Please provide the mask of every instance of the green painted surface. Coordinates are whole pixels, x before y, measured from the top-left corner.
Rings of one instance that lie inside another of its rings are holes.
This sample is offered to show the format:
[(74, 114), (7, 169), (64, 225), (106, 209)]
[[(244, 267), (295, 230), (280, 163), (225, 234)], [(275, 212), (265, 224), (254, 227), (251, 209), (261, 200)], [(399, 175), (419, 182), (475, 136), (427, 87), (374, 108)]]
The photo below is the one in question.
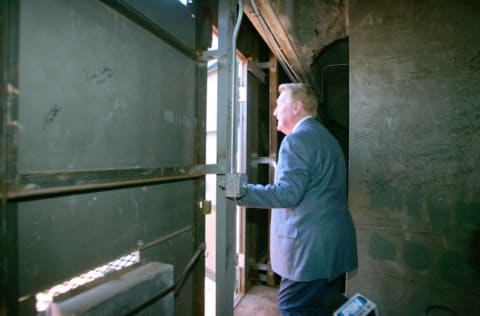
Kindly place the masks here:
[(428, 217), (433, 229), (436, 231), (447, 231), (451, 225), (450, 216), (450, 211), (445, 207), (444, 202), (442, 205), (441, 201), (437, 201), (431, 196), (428, 202)]
[(382, 209), (386, 209), (390, 211), (401, 211), (403, 204), (404, 193), (399, 191), (399, 189), (389, 181), (381, 174), (377, 173), (372, 176), (369, 180), (370, 189), (372, 193), (369, 195), (371, 200), (371, 205), (377, 208)]
[(468, 243), (467, 262), (470, 268), (473, 272), (474, 277), (473, 278), (474, 282), (480, 281), (480, 228), (477, 228), (471, 235)]
[(421, 216), (422, 198), (421, 194), (417, 191), (409, 191), (406, 195), (406, 208), (408, 216), (415, 220), (419, 220)]
[(415, 269), (422, 270), (429, 269), (431, 265), (430, 255), (426, 246), (420, 243), (413, 241), (406, 241), (404, 245), (403, 252), (404, 259), (407, 265)]
[(373, 258), (377, 260), (396, 260), (396, 250), (394, 244), (386, 238), (385, 238), (378, 234), (374, 234), (369, 241), (369, 255)]
[(442, 252), (438, 261), (438, 271), (442, 279), (454, 285), (463, 288), (474, 289), (479, 287), (476, 281), (472, 276), (472, 269), (467, 265), (466, 260), (465, 254), (459, 251), (453, 250)]
[(480, 227), (480, 203), (467, 203), (462, 201), (458, 203), (457, 208), (455, 213), (456, 219), (458, 225), (464, 227)]
[[(199, 245), (204, 242), (204, 221), (196, 206), (204, 194), (204, 178), (137, 185), (129, 187), (122, 182), (140, 180), (134, 177), (116, 178), (117, 189), (100, 185), (110, 183), (103, 172), (121, 169), (123, 174), (144, 169), (159, 170), (203, 164), (205, 131), (204, 104), (201, 100), (205, 92), (206, 68), (140, 25), (98, 1), (89, 2), (48, 0), (43, 3), (51, 9), (45, 10), (33, 1), (20, 1), (19, 64), (19, 89), (18, 119), (14, 116), (16, 134), (9, 138), (9, 149), (18, 149), (10, 159), (8, 167), (26, 177), (38, 172), (42, 179), (56, 181), (52, 173), (63, 173), (67, 179), (75, 177), (75, 171), (85, 172), (98, 187), (82, 191), (83, 179), (72, 179), (72, 186), (80, 191), (57, 192), (55, 187), (49, 188), (53, 194), (38, 195), (28, 199), (7, 201), (12, 210), (9, 214), (18, 218), (18, 275), (9, 270), (12, 286), (19, 286), (18, 297), (32, 297), (37, 293), (138, 249), (142, 261), (158, 261), (173, 265), (177, 281)], [(203, 258), (199, 258), (175, 299), (178, 315), (192, 315), (203, 311)], [(182, 14), (190, 20), (171, 33), (195, 39), (194, 21), (186, 7), (172, 1), (173, 8), (164, 1), (151, 5), (164, 10), (150, 10), (147, 15), (157, 17), (164, 28), (175, 27), (161, 16), (169, 15), (170, 19)], [(21, 315), (34, 315), (33, 302), (21, 300)], [(144, 1), (137, 8), (139, 13), (149, 5)], [(27, 189), (37, 189), (33, 183), (26, 183)], [(15, 61), (17, 56), (7, 56)]]
[[(378, 304), (380, 315), (420, 315), (429, 304), (441, 304), (451, 307), (461, 315), (480, 315), (480, 248), (480, 141), (480, 21), (480, 3), (476, 1), (447, 1), (354, 0), (350, 2), (350, 67), (349, 200), (358, 233), (360, 264), (359, 270), (350, 282), (351, 291), (364, 293)], [(396, 255), (394, 260), (384, 260), (391, 257), (392, 247)]]

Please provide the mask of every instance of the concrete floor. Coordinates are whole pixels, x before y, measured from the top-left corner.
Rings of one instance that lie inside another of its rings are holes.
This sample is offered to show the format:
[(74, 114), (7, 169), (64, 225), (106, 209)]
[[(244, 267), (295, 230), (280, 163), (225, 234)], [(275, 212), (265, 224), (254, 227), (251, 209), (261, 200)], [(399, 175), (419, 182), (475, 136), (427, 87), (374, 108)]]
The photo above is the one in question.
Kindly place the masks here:
[[(260, 286), (255, 286), (245, 295), (243, 297), (234, 309), (234, 316), (280, 316), (276, 305), (276, 301), (278, 293), (278, 289), (266, 286), (258, 285)], [(215, 282), (207, 277), (205, 280), (205, 316), (215, 316), (215, 295), (216, 289)]]
[(236, 307), (234, 311), (234, 316), (280, 316), (277, 306), (276, 301), (278, 293), (278, 289), (270, 287), (260, 285), (252, 288), (241, 300)]

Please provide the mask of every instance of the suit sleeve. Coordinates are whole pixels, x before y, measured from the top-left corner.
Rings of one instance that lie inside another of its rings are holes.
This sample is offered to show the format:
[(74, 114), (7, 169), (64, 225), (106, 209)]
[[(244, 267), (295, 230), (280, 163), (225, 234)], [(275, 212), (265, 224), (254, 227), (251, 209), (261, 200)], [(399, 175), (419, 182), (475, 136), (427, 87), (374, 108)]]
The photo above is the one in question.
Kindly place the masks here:
[(237, 204), (251, 207), (266, 208), (292, 208), (298, 206), (304, 196), (309, 184), (310, 175), (309, 162), (308, 156), (309, 156), (308, 148), (304, 142), (295, 134), (291, 134), (284, 138), (280, 150), (276, 173), (276, 182), (272, 185), (262, 185), (248, 184), (247, 191), (243, 197), (237, 200)]

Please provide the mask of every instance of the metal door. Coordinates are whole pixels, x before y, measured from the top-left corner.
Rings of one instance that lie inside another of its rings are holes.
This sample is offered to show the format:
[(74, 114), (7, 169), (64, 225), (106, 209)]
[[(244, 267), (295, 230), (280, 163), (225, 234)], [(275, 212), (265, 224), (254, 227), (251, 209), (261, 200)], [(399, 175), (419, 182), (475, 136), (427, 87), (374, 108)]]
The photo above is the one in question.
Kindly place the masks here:
[(132, 1), (16, 0), (1, 3), (0, 58), (2, 73), (0, 96), (2, 121), (1, 138), (2, 205), (0, 220), (1, 315), (35, 315), (35, 294), (43, 290), (133, 251), (140, 251), (140, 262), (156, 261), (173, 265), (175, 277), (175, 307), (177, 315), (203, 314), (204, 242), (204, 219), (200, 207), (204, 194), (204, 160), (206, 64), (198, 58), (200, 30), (209, 28), (193, 5), (185, 6), (176, 0), (160, 1)]

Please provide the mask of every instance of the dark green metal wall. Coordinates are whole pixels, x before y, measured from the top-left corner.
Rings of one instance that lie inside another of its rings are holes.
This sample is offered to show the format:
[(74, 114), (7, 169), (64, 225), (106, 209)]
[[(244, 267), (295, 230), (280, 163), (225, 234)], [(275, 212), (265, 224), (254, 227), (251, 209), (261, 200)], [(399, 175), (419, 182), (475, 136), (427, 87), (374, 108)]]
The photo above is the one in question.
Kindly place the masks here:
[(480, 54), (480, 4), (476, 1), (355, 1), (351, 3), (350, 36), (350, 166), (349, 200), (358, 234), (360, 267), (349, 283), (350, 293), (361, 292), (378, 304), (381, 315), (420, 315), (429, 304), (442, 304), (455, 310), (461, 315), (480, 315), (480, 247)]
[(142, 262), (157, 261), (174, 265), (175, 281), (180, 281), (187, 264), (192, 258), (198, 259), (176, 294), (176, 315), (203, 314), (204, 265), (201, 250), (204, 243), (204, 220), (197, 203), (204, 198), (204, 165), (206, 65), (197, 52), (197, 27), (202, 23), (193, 19), (190, 9), (174, 0), (154, 4), (148, 1), (90, 1), (86, 2), (50, 0), (41, 3), (33, 1), (7, 1), (0, 12), (2, 21), (1, 53), (2, 79), (0, 92), (2, 109), (2, 182), (1, 235), (2, 243), (0, 267), (2, 281), (0, 315), (34, 315), (34, 297), (36, 293), (136, 250), (140, 251)]

